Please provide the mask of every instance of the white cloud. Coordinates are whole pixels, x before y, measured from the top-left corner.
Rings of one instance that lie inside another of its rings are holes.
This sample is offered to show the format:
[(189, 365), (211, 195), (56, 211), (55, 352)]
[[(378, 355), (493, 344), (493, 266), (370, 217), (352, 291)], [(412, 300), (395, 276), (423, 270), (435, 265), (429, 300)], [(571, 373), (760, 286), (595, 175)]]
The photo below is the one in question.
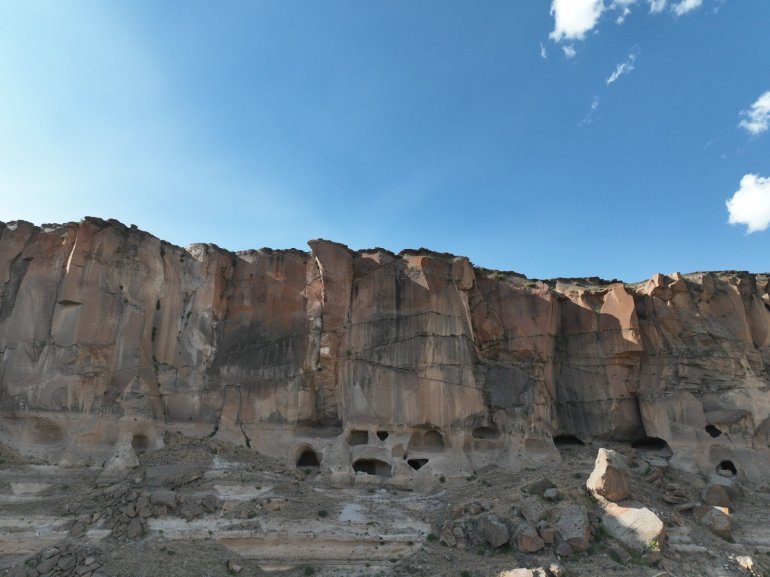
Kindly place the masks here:
[(619, 10), (620, 14), (616, 18), (616, 23), (621, 24), (625, 21), (626, 17), (631, 13), (630, 7), (638, 1), (636, 0), (613, 0), (609, 7), (610, 10)]
[(576, 50), (572, 44), (570, 44), (562, 47), (565, 57), (569, 59), (574, 57), (576, 54)]
[(568, 40), (581, 40), (586, 33), (595, 27), (605, 8), (602, 0), (552, 0), (551, 11), (555, 21), (555, 27), (549, 37), (555, 41)]
[(596, 96), (594, 96), (589, 111), (579, 124), (580, 127), (589, 125), (594, 122), (597, 118), (596, 114), (599, 106), (599, 98)]
[(665, 8), (667, 0), (650, 0), (648, 1), (650, 8), (650, 13), (654, 14), (662, 12)]
[(754, 174), (747, 174), (741, 179), (739, 190), (725, 203), (729, 214), (729, 224), (746, 224), (747, 232), (751, 233), (766, 230), (770, 224), (770, 178), (764, 178)]
[(626, 60), (616, 66), (616, 68), (606, 80), (606, 85), (608, 86), (617, 81), (620, 77), (633, 71), (635, 67), (634, 64), (638, 54), (638, 47), (635, 47), (629, 54)]
[(683, 15), (701, 6), (703, 1), (704, 0), (681, 0), (679, 3), (672, 6), (672, 9), (677, 16)]
[(768, 130), (770, 123), (770, 90), (762, 94), (752, 105), (750, 110), (746, 111), (741, 111), (741, 115), (745, 117), (739, 122), (739, 126), (745, 129), (753, 135), (758, 135)]
[(547, 52), (545, 47), (543, 43), (541, 42), (539, 43), (540, 49), (540, 54), (541, 58), (546, 59), (547, 59)]

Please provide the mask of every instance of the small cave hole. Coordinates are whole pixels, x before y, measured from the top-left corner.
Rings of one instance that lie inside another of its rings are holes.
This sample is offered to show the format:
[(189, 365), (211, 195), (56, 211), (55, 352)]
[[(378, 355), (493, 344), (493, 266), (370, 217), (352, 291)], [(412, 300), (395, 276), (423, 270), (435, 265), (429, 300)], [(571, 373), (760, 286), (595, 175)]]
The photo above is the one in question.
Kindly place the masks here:
[(349, 443), (351, 446), (362, 445), (368, 445), (368, 431), (364, 430), (351, 430), (349, 434)]
[(297, 461), (297, 468), (314, 467), (320, 467), (320, 463), (317, 453), (311, 449), (305, 449), (300, 455)]
[(421, 469), (422, 467), (428, 463), (428, 459), (420, 458), (422, 459), (409, 459), (408, 458), (407, 463), (412, 469), (417, 470)]
[(143, 434), (135, 434), (132, 438), (131, 444), (134, 451), (137, 455), (145, 454), (149, 448), (150, 444), (149, 440), (147, 436)]
[(380, 441), (385, 441), (389, 436), (389, 435), (388, 431), (378, 431), (377, 430), (376, 435)]
[(444, 439), (440, 432), (433, 430), (429, 430), (423, 433), (416, 432), (412, 436), (409, 443), (408, 448), (409, 451), (437, 452), (442, 452), (445, 447)]
[(715, 469), (717, 473), (723, 476), (733, 476), (738, 474), (737, 469), (734, 464), (731, 460), (722, 460)]
[(486, 440), (492, 440), (496, 439), (500, 437), (500, 432), (496, 428), (488, 427), (478, 427), (472, 430), (472, 434), (473, 438), (477, 439)]
[(364, 473), (370, 475), (385, 477), (391, 477), (391, 466), (387, 463), (378, 459), (358, 459), (353, 464), (353, 470), (357, 473)]
[(655, 437), (645, 437), (631, 442), (631, 447), (643, 451), (665, 451), (673, 455), (668, 444), (665, 440)]
[(705, 427), (706, 432), (713, 438), (716, 438), (722, 435), (722, 431), (718, 428), (715, 426), (711, 424), (710, 424)]
[(584, 446), (585, 444), (581, 439), (574, 435), (568, 434), (562, 434), (554, 437), (553, 440), (554, 444), (558, 447), (577, 446)]

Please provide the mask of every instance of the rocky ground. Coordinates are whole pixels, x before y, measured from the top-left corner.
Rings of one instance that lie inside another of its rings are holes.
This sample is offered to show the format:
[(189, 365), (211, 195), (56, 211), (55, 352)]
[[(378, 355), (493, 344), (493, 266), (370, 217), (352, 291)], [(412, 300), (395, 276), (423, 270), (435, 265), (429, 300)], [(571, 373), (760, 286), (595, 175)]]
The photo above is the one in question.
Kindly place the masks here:
[(766, 575), (770, 562), (770, 491), (740, 483), (726, 471), (710, 478), (671, 469), (664, 452), (615, 445), (610, 468), (591, 478), (597, 490), (586, 489), (600, 447), (577, 444), (560, 445), (562, 464), (514, 473), (490, 466), (466, 478), (440, 477), (428, 494), (389, 487), (378, 477), (358, 479), (353, 488), (336, 488), (315, 468), (294, 469), (250, 450), (211, 439), (194, 439), (170, 433), (163, 449), (143, 454), (139, 468), (107, 475), (101, 468), (58, 468), (28, 461), (4, 447), (0, 450), (0, 575), (17, 577), (180, 576), (250, 575), (523, 577), (530, 576), (713, 576)]

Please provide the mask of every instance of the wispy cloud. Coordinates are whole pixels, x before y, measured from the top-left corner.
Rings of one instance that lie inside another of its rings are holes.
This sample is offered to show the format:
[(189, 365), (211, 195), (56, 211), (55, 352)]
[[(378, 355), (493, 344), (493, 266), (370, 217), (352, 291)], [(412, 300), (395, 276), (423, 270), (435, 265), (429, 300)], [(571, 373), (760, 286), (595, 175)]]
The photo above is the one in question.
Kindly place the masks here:
[(681, 0), (680, 2), (672, 6), (672, 10), (677, 16), (681, 16), (696, 9), (702, 5), (703, 0)]
[(576, 50), (572, 44), (568, 44), (570, 45), (564, 45), (562, 48), (564, 54), (566, 58), (570, 59), (574, 57), (577, 53)]
[(554, 17), (555, 25), (554, 29), (550, 34), (551, 39), (558, 42), (564, 40), (581, 40), (586, 33), (595, 27), (605, 8), (602, 0), (553, 0), (551, 6), (551, 13)]
[(546, 59), (548, 58), (547, 52), (543, 42), (540, 42), (539, 44), (540, 50), (540, 54), (541, 58)]
[(596, 96), (594, 96), (588, 112), (586, 116), (580, 121), (579, 126), (586, 126), (592, 124), (598, 118), (597, 113), (599, 106), (599, 98)]
[(770, 123), (770, 89), (759, 97), (752, 105), (748, 111), (741, 111), (742, 118), (739, 123), (739, 126), (745, 129), (751, 134), (756, 136), (768, 130)]
[(665, 9), (667, 1), (665, 0), (649, 0), (650, 13), (655, 14), (662, 12)]
[(754, 174), (747, 174), (741, 179), (739, 190), (725, 203), (729, 214), (729, 224), (743, 224), (747, 226), (747, 233), (759, 232), (767, 229), (770, 224), (770, 178), (764, 178)]
[(616, 68), (606, 80), (606, 85), (609, 86), (618, 80), (622, 76), (628, 74), (634, 70), (635, 66), (635, 62), (638, 56), (639, 50), (638, 46), (635, 46), (631, 51), (625, 61), (617, 65)]
[(710, 139), (706, 142), (703, 148), (705, 151), (718, 141), (721, 139), (717, 136)]
[(610, 10), (616, 10), (620, 12), (615, 21), (618, 24), (622, 24), (625, 20), (627, 16), (631, 13), (630, 7), (635, 4), (637, 0), (613, 0), (609, 7)]

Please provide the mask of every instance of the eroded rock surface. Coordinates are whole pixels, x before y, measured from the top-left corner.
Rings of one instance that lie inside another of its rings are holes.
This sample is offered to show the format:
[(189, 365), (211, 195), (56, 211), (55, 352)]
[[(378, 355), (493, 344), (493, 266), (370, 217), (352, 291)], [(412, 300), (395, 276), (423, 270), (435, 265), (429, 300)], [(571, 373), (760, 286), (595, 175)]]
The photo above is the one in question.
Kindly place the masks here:
[(81, 222), (39, 227), (23, 222), (0, 224), (0, 440), (27, 456), (62, 465), (107, 465), (109, 473), (137, 465), (135, 456), (162, 446), (162, 432), (174, 429), (236, 442), (303, 467), (319, 468), (341, 484), (376, 481), (430, 487), (436, 475), (465, 475), (490, 463), (516, 469), (559, 459), (552, 440), (566, 437), (668, 444), (676, 466), (758, 480), (769, 475), (770, 403), (767, 366), (770, 361), (770, 298), (767, 275), (732, 272), (656, 275), (648, 282), (634, 285), (591, 279), (528, 280), (523, 275), (475, 269), (467, 259), (420, 249), (394, 254), (382, 249), (355, 251), (330, 241), (310, 241), (311, 252), (262, 250), (233, 253), (204, 243), (182, 249), (119, 222), (88, 218)]
[(621, 455), (615, 451), (600, 448), (596, 460), (595, 467), (586, 483), (586, 487), (592, 492), (610, 501), (619, 501), (630, 496), (631, 492), (630, 476), (627, 469), (625, 461)]

